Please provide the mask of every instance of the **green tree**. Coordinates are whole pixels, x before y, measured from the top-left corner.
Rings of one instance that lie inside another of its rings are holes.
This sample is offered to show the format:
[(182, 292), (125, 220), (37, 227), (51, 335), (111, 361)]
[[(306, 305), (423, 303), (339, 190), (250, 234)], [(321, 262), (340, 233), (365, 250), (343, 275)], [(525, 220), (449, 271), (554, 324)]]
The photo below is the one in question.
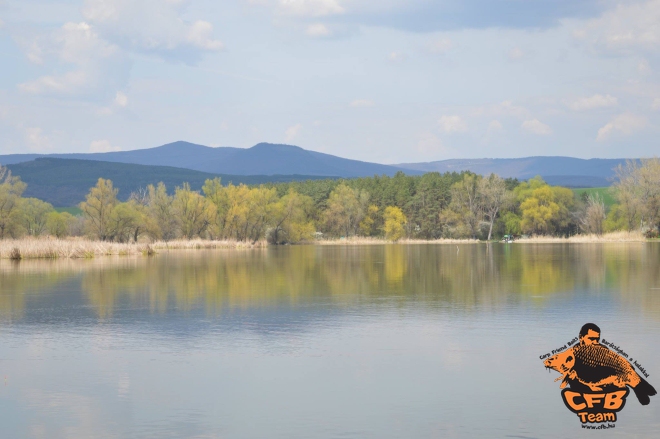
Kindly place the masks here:
[(289, 192), (277, 201), (271, 210), (272, 214), (271, 223), (267, 236), (270, 243), (279, 244), (290, 242), (299, 242), (304, 240), (311, 239), (315, 230), (313, 222), (311, 219), (311, 212), (313, 208), (313, 201), (311, 197), (299, 194), (294, 189), (290, 189)]
[(483, 219), (483, 202), (480, 190), (481, 181), (482, 177), (474, 174), (469, 174), (465, 173), (461, 181), (454, 183), (451, 188), (451, 201), (447, 209), (443, 212), (442, 217), (444, 220), (453, 230), (452, 234), (458, 236), (468, 236), (475, 240), (479, 232), (479, 227)]
[(178, 228), (178, 224), (173, 205), (173, 197), (168, 194), (164, 182), (159, 182), (157, 186), (150, 185), (146, 188), (148, 192), (147, 217), (148, 222), (146, 231), (152, 239), (161, 239), (167, 241), (177, 238)]
[(178, 222), (181, 234), (185, 238), (190, 239), (202, 235), (213, 221), (213, 210), (208, 201), (201, 195), (197, 192), (191, 190), (189, 183), (184, 183), (182, 187), (176, 187), (173, 203), (173, 211)]
[(372, 236), (376, 232), (375, 227), (376, 222), (379, 213), (379, 209), (377, 205), (372, 204), (367, 208), (367, 212), (362, 220), (359, 225), (359, 229), (362, 236)]
[(46, 224), (46, 228), (49, 234), (58, 238), (62, 238), (69, 235), (69, 231), (72, 224), (75, 220), (74, 216), (67, 212), (62, 212), (50, 211), (47, 215)]
[(397, 241), (405, 235), (404, 225), (408, 222), (403, 212), (400, 208), (393, 206), (389, 206), (385, 209), (384, 218), (384, 225), (383, 229), (385, 233), (386, 238), (392, 241)]
[(132, 239), (137, 243), (140, 233), (144, 231), (145, 217), (133, 200), (128, 202), (119, 203), (114, 206), (109, 216), (107, 223), (107, 239), (120, 242), (128, 242)]
[(80, 203), (80, 207), (86, 220), (86, 227), (91, 234), (100, 240), (104, 241), (112, 239), (113, 232), (111, 231), (109, 226), (110, 216), (114, 208), (118, 202), (117, 197), (118, 189), (113, 188), (112, 181), (99, 178), (96, 186), (90, 189), (85, 202)]
[(523, 233), (538, 234), (549, 234), (562, 233), (567, 234), (571, 225), (571, 218), (570, 211), (574, 207), (575, 195), (570, 189), (559, 187), (551, 187), (538, 176), (518, 185), (514, 191), (520, 204), (519, 208), (521, 215), (520, 229)]
[(354, 190), (347, 185), (342, 183), (331, 192), (327, 203), (327, 207), (324, 213), (324, 218), (327, 229), (337, 235), (350, 236), (355, 235), (359, 229), (359, 225), (365, 215), (369, 200), (369, 194), (363, 190)]
[(4, 239), (8, 236), (15, 236), (19, 226), (20, 216), (19, 205), (21, 197), (27, 186), (19, 177), (12, 176), (10, 171), (6, 167), (0, 166), (0, 239)]
[(259, 187), (250, 189), (246, 202), (248, 207), (245, 237), (254, 243), (263, 237), (269, 221), (273, 214), (273, 210), (277, 201), (277, 193), (275, 189), (261, 186)]
[(35, 198), (26, 198), (20, 200), (19, 206), (21, 214), (20, 216), (22, 225), (24, 228), (26, 233), (31, 236), (38, 236), (47, 230), (47, 222), (48, 214), (53, 211), (53, 207), (51, 204)]
[(214, 223), (210, 229), (211, 234), (216, 238), (220, 238), (225, 237), (227, 216), (230, 206), (229, 190), (221, 185), (221, 178), (217, 177), (213, 179), (207, 179), (202, 189), (205, 196), (212, 204), (215, 209)]

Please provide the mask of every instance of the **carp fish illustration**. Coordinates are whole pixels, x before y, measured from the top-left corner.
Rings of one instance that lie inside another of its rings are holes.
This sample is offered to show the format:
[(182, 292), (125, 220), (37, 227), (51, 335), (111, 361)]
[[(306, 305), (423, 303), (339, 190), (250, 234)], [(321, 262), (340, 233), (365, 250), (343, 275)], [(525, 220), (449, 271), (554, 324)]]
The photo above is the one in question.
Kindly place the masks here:
[(638, 374), (630, 363), (624, 358), (603, 345), (599, 344), (600, 330), (598, 330), (593, 340), (584, 340), (585, 336), (581, 332), (580, 343), (545, 360), (544, 364), (546, 368), (554, 370), (562, 375), (554, 381), (562, 380), (560, 387), (565, 388), (568, 384), (572, 388), (582, 388), (594, 391), (607, 391), (615, 389), (623, 389), (628, 386), (632, 388), (637, 398), (642, 405), (649, 405), (651, 396), (656, 395), (654, 387)]

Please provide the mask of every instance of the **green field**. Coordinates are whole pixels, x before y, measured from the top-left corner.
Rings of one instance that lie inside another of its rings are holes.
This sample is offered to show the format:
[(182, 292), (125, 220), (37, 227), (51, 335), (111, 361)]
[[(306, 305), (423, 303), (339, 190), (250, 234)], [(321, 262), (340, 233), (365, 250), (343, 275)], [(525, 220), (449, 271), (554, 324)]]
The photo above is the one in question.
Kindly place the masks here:
[(609, 208), (617, 202), (613, 194), (611, 187), (600, 187), (598, 188), (584, 188), (574, 189), (574, 191), (578, 196), (582, 196), (583, 193), (592, 194), (599, 194), (603, 200), (606, 207)]
[(60, 212), (67, 212), (75, 216), (82, 215), (82, 211), (80, 208), (76, 207), (57, 207), (56, 206), (55, 211)]

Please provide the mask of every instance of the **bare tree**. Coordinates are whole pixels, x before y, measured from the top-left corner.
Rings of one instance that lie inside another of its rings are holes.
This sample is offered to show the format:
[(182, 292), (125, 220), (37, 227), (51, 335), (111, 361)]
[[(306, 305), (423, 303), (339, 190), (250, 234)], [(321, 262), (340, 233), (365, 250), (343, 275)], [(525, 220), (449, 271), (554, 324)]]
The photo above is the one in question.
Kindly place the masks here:
[(483, 205), (480, 187), (481, 176), (470, 174), (466, 174), (461, 181), (458, 182), (451, 186), (451, 203), (444, 213), (444, 219), (448, 222), (453, 222), (459, 224), (457, 228), (459, 235), (467, 235), (476, 240), (479, 230), (479, 226), (483, 218)]
[(507, 190), (505, 180), (495, 174), (491, 174), (479, 181), (479, 191), (481, 195), (480, 199), (484, 218), (486, 219), (489, 225), (488, 240), (490, 240), (492, 236), (493, 225), (499, 213), (513, 202), (513, 193)]
[(620, 165), (615, 169), (617, 181), (614, 185), (619, 203), (625, 212), (628, 229), (634, 229), (638, 222), (640, 227), (656, 228), (660, 222), (660, 160), (656, 157), (639, 160), (628, 160), (624, 166)]
[(132, 192), (129, 197), (128, 201), (133, 201), (137, 205), (145, 207), (149, 205), (150, 197), (149, 189), (147, 188), (141, 187), (136, 190)]
[(603, 224), (606, 216), (605, 213), (605, 206), (600, 194), (589, 194), (587, 198), (586, 207), (583, 213), (579, 219), (580, 228), (585, 232), (600, 235), (603, 233)]

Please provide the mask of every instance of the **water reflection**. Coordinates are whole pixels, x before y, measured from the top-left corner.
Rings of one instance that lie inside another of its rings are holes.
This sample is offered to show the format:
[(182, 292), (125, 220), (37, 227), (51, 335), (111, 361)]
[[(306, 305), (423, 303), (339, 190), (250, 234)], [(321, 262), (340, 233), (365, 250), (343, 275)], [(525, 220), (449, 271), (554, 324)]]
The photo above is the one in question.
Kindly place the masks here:
[(299, 246), (237, 251), (179, 251), (161, 254), (153, 258), (133, 257), (117, 257), (86, 260), (0, 262), (0, 317), (4, 320), (21, 319), (26, 300), (42, 301), (65, 282), (78, 282), (83, 299), (101, 319), (111, 317), (119, 303), (126, 303), (133, 307), (147, 307), (153, 313), (164, 313), (171, 306), (182, 312), (202, 307), (213, 316), (232, 309), (265, 308), (275, 305), (297, 306), (306, 303), (328, 301), (339, 306), (386, 298), (396, 301), (419, 301), (449, 305), (469, 310), (477, 307), (495, 309), (513, 301), (532, 300), (540, 306), (552, 295), (576, 291), (609, 292), (624, 302), (640, 306), (646, 311), (659, 309), (660, 265), (660, 245), (656, 243), (627, 244), (447, 245), (396, 245), (353, 247), (329, 247)]
[[(0, 387), (1, 437), (193, 437), (270, 438), (313, 437), (329, 438), (528, 437), (582, 437), (578, 422), (561, 401), (558, 385), (542, 366), (538, 356), (574, 337), (584, 321), (598, 321), (607, 335), (644, 363), (655, 387), (660, 354), (655, 348), (660, 330), (660, 270), (660, 244), (439, 245), (340, 247), (295, 246), (250, 250), (164, 252), (155, 257), (113, 257), (83, 260), (0, 262), (0, 376), (8, 376), (8, 384)], [(611, 437), (656, 437), (660, 422), (660, 404), (655, 400), (648, 406), (630, 403)]]

